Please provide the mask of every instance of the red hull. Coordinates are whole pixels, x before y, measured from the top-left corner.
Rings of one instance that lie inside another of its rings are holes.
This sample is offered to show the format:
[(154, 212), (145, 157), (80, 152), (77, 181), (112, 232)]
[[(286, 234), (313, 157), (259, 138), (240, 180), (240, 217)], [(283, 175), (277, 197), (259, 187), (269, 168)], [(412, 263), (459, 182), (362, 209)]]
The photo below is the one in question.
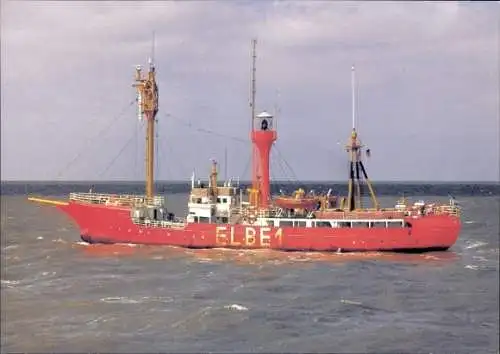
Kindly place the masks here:
[(71, 202), (66, 205), (59, 205), (58, 208), (62, 210), (79, 225), (82, 240), (92, 243), (122, 243), (166, 245), (201, 248), (228, 247), (235, 248), (269, 248), (281, 250), (344, 251), (403, 251), (446, 250), (456, 242), (461, 227), (459, 218), (447, 215), (431, 215), (419, 218), (409, 218), (408, 220), (412, 225), (411, 229), (407, 228), (328, 228), (264, 227), (256, 226), (191, 223), (180, 229), (137, 225), (132, 222), (130, 215), (130, 209), (98, 205), (82, 204)]

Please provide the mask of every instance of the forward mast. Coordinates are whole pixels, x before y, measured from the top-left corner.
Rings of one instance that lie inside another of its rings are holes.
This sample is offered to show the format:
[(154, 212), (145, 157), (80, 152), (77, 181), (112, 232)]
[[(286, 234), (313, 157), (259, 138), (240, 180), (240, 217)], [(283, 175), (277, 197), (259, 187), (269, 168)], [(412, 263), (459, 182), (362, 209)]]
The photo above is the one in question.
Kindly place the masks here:
[(149, 72), (145, 75), (142, 74), (142, 69), (140, 65), (136, 66), (135, 84), (133, 86), (137, 89), (138, 120), (145, 118), (147, 123), (146, 136), (146, 152), (145, 156), (146, 170), (146, 198), (153, 198), (154, 194), (154, 141), (156, 117), (158, 110), (158, 87), (156, 81), (156, 73), (153, 58), (149, 58)]

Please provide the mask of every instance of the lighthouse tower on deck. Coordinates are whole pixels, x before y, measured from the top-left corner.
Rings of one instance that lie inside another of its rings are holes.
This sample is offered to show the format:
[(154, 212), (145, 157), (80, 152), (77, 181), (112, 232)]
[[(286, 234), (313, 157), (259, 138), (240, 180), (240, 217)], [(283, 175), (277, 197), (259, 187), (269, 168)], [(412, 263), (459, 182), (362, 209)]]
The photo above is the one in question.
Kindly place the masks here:
[(277, 138), (277, 133), (273, 124), (274, 117), (265, 111), (254, 117), (252, 126), (251, 139), (254, 146), (258, 153), (258, 158), (254, 162), (254, 171), (253, 175), (257, 180), (252, 181), (253, 187), (253, 193), (257, 192), (257, 199), (254, 196), (252, 204), (261, 208), (268, 208), (270, 197), (270, 180), (269, 176), (270, 152), (272, 145)]

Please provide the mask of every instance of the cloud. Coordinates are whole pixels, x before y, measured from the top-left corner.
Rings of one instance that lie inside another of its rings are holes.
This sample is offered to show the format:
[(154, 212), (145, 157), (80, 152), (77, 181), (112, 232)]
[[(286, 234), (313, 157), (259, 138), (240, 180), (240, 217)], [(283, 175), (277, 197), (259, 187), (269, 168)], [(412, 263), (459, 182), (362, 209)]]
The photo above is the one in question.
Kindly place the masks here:
[[(159, 122), (160, 140), (166, 155), (160, 165), (173, 165), (169, 173), (163, 167), (158, 178), (186, 179), (192, 169), (208, 171), (208, 158), (222, 158), (227, 147), (230, 174), (241, 174), (245, 169), (250, 149), (247, 145), (194, 130), (179, 122), (190, 122), (193, 126), (243, 138), (248, 137), (251, 57), (250, 38), (258, 37), (257, 107), (270, 110), (279, 102), (279, 148), (300, 179), (345, 179), (345, 156), (336, 143), (348, 137), (350, 126), (350, 66), (356, 64), (358, 81), (359, 127), (363, 140), (372, 147), (373, 155), (369, 172), (375, 180), (457, 179), (462, 180), (499, 179), (498, 170), (491, 170), (491, 161), (498, 161), (498, 77), (498, 3), (429, 2), (425, 3), (301, 2), (210, 2), (2, 2), (2, 179), (64, 179), (141, 178), (143, 135), (136, 136), (108, 171), (101, 175), (139, 126), (132, 107), (96, 140), (91, 140), (135, 98), (132, 83), (135, 64), (144, 63), (151, 51), (151, 34), (154, 29), (156, 37), (155, 58), (161, 95)], [(81, 155), (73, 165), (65, 168), (77, 155)]]

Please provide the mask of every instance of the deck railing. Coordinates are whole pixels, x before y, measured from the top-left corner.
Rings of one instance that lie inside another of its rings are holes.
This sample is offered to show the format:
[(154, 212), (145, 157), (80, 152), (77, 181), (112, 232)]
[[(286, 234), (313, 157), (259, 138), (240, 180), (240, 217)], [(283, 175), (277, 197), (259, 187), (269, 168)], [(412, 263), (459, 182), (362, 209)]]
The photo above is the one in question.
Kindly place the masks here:
[(133, 219), (134, 224), (142, 225), (148, 227), (160, 227), (164, 228), (183, 229), (186, 225), (186, 224), (183, 219), (177, 218), (173, 221), (160, 220), (140, 219)]
[(109, 205), (126, 206), (145, 205), (164, 206), (164, 197), (158, 196), (154, 196), (153, 198), (149, 198), (143, 195), (112, 194), (86, 193), (70, 193), (70, 200), (82, 203), (91, 204), (100, 204)]
[[(309, 213), (308, 217), (311, 218), (317, 211), (320, 215), (326, 213), (320, 218), (325, 218), (342, 220), (363, 219), (375, 217), (377, 219), (394, 219), (408, 217), (431, 215), (449, 215), (457, 217), (460, 217), (461, 209), (457, 205), (451, 204), (449, 205), (441, 205), (429, 206), (422, 211), (417, 209), (409, 210), (383, 209), (367, 209), (351, 211), (337, 210), (332, 210), (316, 211)], [(257, 218), (276, 218), (285, 217), (281, 209), (258, 210), (258, 211), (252, 208), (244, 208), (242, 212), (243, 217)]]

